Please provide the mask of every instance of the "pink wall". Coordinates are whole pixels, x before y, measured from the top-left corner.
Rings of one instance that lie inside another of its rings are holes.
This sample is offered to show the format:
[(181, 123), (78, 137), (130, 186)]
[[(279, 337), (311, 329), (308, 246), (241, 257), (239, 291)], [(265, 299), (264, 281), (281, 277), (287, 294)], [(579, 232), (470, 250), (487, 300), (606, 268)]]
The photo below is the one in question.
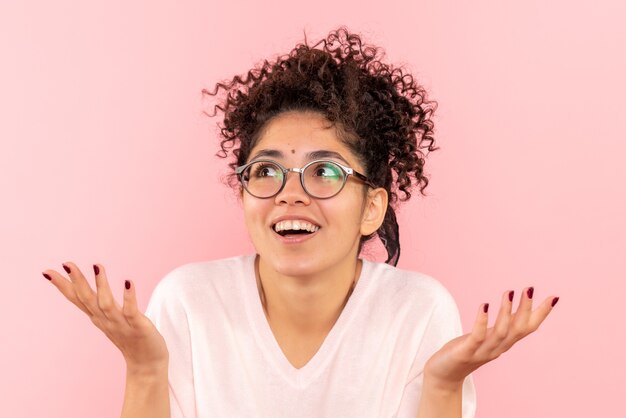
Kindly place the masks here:
[(583, 2), (563, 1), (387, 1), (361, 12), (362, 2), (317, 1), (300, 14), (292, 1), (250, 2), (243, 8), (235, 2), (86, 2), (30, 0), (0, 5), (0, 115), (1, 264), (2, 268), (0, 315), (3, 335), (0, 351), (3, 416), (64, 418), (120, 416), (124, 386), (124, 362), (118, 351), (89, 320), (40, 275), (43, 269), (62, 271), (61, 262), (74, 261), (92, 278), (91, 263), (106, 265), (115, 294), (121, 299), (124, 278), (134, 279), (143, 309), (159, 278), (179, 264), (251, 252), (237, 201), (218, 180), (227, 164), (213, 156), (218, 147), (215, 120), (202, 116), (201, 89), (245, 70), (268, 54), (288, 51), (305, 29), (313, 40), (344, 23), (386, 49), (390, 60), (411, 67), (439, 102), (437, 133), (441, 148), (427, 163), (432, 180), (427, 199), (416, 198), (401, 209), (402, 267), (422, 271), (440, 279), (457, 299), (466, 329), (472, 324), (477, 305), (485, 301), (497, 304), (503, 291), (534, 284), (538, 300), (555, 293), (562, 299), (538, 332), (474, 374), (479, 396), (478, 416), (519, 418), (615, 416), (626, 390), (625, 339), (622, 311), (626, 278), (626, 174), (625, 81), (626, 4), (622, 0)]

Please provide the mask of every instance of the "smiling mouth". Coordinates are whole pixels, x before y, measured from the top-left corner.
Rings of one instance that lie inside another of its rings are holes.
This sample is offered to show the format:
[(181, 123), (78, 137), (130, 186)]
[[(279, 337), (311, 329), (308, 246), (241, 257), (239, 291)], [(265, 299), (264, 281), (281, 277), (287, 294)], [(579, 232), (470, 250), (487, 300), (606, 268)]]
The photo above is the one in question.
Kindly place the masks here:
[(313, 233), (306, 230), (283, 230), (281, 231), (275, 232), (280, 235), (284, 237), (287, 236), (308, 235), (309, 235)]
[(282, 221), (277, 223), (272, 226), (272, 230), (277, 234), (283, 237), (292, 237), (312, 235), (318, 231), (320, 227), (311, 223), (306, 222), (290, 221)]

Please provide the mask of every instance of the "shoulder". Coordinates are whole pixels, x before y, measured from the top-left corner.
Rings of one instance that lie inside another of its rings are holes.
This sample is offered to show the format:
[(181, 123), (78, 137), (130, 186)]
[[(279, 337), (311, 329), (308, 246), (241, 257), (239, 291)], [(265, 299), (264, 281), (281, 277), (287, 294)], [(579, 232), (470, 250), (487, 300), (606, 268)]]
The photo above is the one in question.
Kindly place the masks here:
[(239, 283), (242, 280), (237, 280), (253, 268), (254, 256), (240, 256), (216, 260), (192, 262), (181, 265), (171, 270), (156, 284), (148, 303), (145, 314), (157, 323), (161, 323), (163, 317), (178, 318), (193, 316), (197, 318), (206, 316), (209, 311), (214, 319), (218, 315), (223, 304), (234, 304), (241, 295)]
[(389, 302), (399, 304), (404, 303), (408, 303), (422, 311), (429, 311), (438, 306), (449, 306), (456, 307), (453, 297), (446, 287), (437, 279), (427, 274), (395, 267), (384, 263), (379, 263), (363, 261), (368, 264), (367, 273), (371, 276), (370, 279), (372, 285), (376, 290), (375, 294), (381, 295), (385, 295)]
[(167, 273), (157, 284), (154, 291), (155, 293), (178, 294), (193, 294), (206, 287), (220, 287), (224, 284), (232, 283), (234, 278), (239, 277), (244, 274), (253, 266), (254, 255), (241, 255), (228, 258), (204, 261), (189, 262), (174, 268)]
[(371, 266), (370, 286), (374, 291), (369, 293), (369, 303), (375, 313), (383, 313), (387, 315), (390, 321), (401, 321), (403, 329), (411, 333), (416, 350), (432, 353), (438, 349), (446, 342), (462, 334), (462, 329), (458, 307), (452, 295), (442, 282), (427, 274), (403, 269), (380, 263)]

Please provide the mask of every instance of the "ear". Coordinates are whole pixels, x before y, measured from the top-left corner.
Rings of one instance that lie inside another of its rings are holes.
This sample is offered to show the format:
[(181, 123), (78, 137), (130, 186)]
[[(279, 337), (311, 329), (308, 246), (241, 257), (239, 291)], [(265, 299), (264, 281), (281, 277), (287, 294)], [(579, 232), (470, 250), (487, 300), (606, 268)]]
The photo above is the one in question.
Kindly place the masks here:
[(383, 223), (388, 203), (388, 196), (387, 191), (383, 188), (377, 188), (369, 191), (366, 200), (361, 223), (361, 235), (369, 235), (377, 231), (382, 224)]

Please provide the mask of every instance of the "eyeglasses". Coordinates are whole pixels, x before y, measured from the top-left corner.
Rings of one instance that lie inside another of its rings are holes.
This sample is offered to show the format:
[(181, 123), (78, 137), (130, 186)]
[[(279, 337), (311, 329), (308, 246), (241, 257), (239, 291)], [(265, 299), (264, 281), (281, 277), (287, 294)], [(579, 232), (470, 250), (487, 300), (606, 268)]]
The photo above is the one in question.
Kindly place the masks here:
[(280, 193), (286, 184), (287, 175), (290, 171), (300, 173), (300, 182), (304, 190), (309, 196), (319, 199), (328, 199), (338, 194), (343, 188), (350, 174), (369, 186), (375, 188), (374, 184), (369, 181), (366, 176), (356, 171), (351, 168), (330, 160), (319, 160), (311, 161), (301, 168), (286, 168), (273, 160), (256, 160), (238, 167), (234, 170), (245, 190), (253, 196), (264, 199), (273, 197)]

